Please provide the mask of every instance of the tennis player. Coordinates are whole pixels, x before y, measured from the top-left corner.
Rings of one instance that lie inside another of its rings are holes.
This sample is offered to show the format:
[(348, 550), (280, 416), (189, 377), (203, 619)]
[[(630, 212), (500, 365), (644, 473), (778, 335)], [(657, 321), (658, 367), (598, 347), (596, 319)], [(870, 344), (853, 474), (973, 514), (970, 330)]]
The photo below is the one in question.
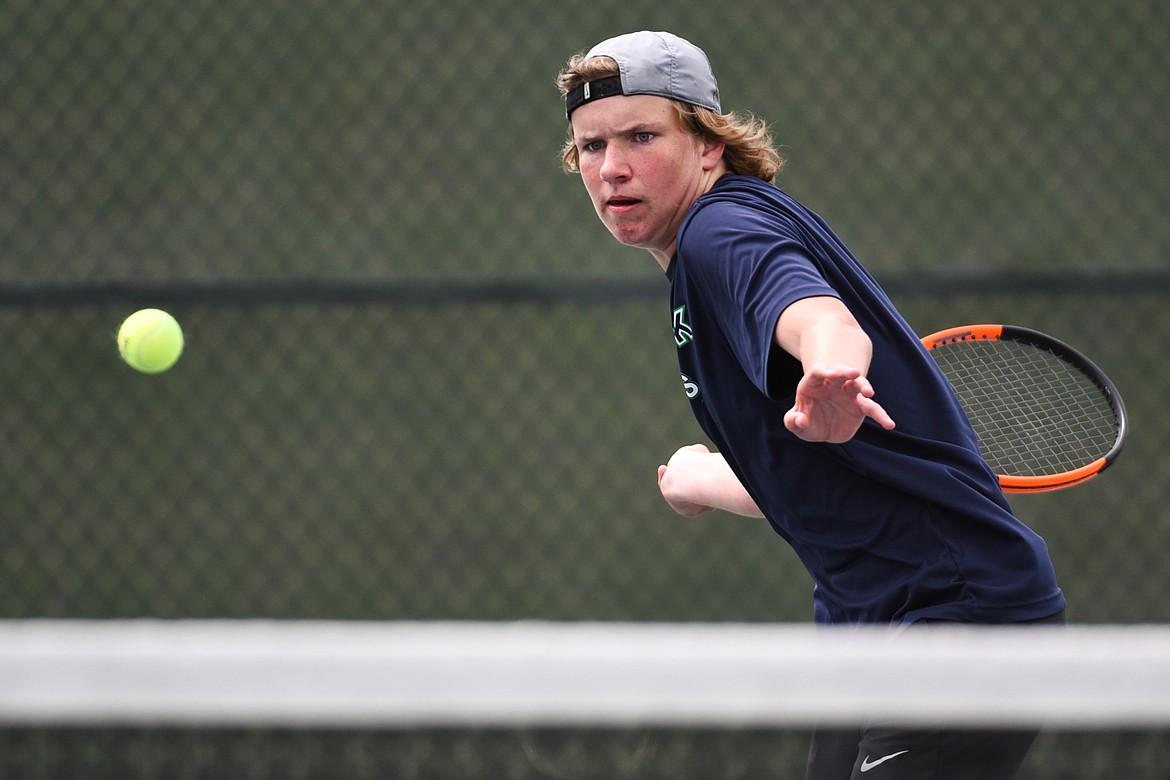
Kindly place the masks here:
[[(822, 624), (874, 624), (1063, 622), (1064, 603), (1044, 541), (1013, 515), (950, 386), (885, 293), (823, 220), (773, 184), (782, 163), (765, 124), (753, 117), (723, 112), (716, 80), (704, 51), (673, 34), (643, 31), (611, 38), (572, 58), (557, 78), (570, 127), (562, 158), (566, 171), (579, 173), (598, 217), (620, 243), (649, 250), (669, 280), (671, 323), (686, 395), (709, 443), (681, 447), (658, 471), (659, 490), (671, 507), (688, 518), (715, 509), (764, 518), (794, 549), (814, 580), (814, 618)], [(1009, 778), (1015, 775), (1036, 733), (909, 730), (868, 722), (855, 729), (816, 730), (810, 750), (807, 778)]]

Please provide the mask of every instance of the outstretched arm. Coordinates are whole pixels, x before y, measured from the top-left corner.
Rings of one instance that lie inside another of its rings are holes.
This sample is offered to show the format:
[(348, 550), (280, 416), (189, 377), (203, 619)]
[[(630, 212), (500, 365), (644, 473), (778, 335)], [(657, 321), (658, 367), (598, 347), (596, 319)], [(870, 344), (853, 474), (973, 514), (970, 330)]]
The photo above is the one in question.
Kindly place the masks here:
[(894, 421), (879, 403), (873, 400), (874, 390), (866, 377), (872, 353), (871, 341), (841, 300), (830, 297), (812, 297), (792, 303), (780, 316), (775, 335), (777, 344), (802, 362), (804, 374), (797, 387), (795, 403), (785, 416), (785, 426), (802, 440), (818, 442), (842, 443), (852, 439), (866, 417), (871, 418), (888, 430), (894, 427)]
[(666, 464), (658, 467), (658, 481), (661, 493), (671, 507), (682, 516), (691, 517), (716, 509), (720, 509), (749, 517), (763, 517), (762, 513), (739, 481), (721, 454), (712, 452), (701, 443), (679, 448)]

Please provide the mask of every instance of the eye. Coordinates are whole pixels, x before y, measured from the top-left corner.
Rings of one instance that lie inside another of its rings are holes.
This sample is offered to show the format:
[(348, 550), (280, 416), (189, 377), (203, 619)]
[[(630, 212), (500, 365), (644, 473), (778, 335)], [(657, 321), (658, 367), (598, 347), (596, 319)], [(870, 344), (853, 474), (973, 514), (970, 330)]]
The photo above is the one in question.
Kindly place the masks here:
[(647, 131), (640, 131), (634, 135), (635, 140), (640, 143), (648, 143), (655, 137), (654, 133)]
[(604, 148), (604, 143), (598, 139), (584, 143), (581, 147), (581, 151), (586, 152), (597, 152)]

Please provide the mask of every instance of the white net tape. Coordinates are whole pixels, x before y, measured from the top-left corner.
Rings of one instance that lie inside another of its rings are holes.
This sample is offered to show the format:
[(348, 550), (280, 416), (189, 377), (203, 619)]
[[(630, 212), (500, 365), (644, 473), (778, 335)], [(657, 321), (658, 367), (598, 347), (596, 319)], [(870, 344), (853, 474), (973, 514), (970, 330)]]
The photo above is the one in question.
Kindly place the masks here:
[(878, 717), (918, 724), (1039, 724), (1070, 729), (1170, 725), (1170, 626), (1093, 626), (1021, 628), (821, 629), (805, 625), (717, 624), (233, 621), (0, 621), (0, 721), (10, 724), (75, 724), (453, 727), (604, 726), (798, 726)]

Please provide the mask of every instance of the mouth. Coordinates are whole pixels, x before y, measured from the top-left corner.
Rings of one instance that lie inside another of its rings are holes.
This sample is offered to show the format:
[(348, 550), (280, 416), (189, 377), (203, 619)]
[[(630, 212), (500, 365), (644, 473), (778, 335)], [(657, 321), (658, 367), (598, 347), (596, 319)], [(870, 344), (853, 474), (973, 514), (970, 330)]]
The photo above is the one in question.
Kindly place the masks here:
[(642, 202), (639, 199), (622, 196), (616, 196), (607, 200), (606, 204), (610, 211), (617, 214), (625, 213)]

